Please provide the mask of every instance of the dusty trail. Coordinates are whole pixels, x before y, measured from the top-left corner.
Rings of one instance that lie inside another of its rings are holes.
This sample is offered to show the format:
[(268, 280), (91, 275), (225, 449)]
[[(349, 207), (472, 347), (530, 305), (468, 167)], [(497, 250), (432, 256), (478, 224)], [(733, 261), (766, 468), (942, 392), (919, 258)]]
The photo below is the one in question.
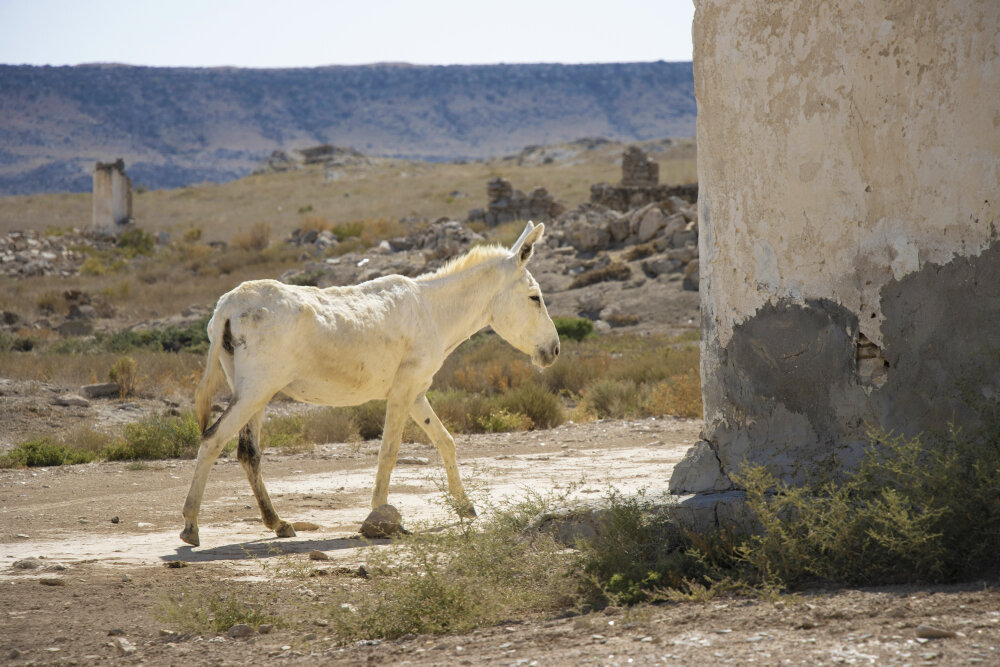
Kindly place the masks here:
[[(323, 550), (333, 558), (354, 559), (363, 542), (355, 537), (361, 520), (367, 514), (377, 455), (377, 443), (325, 444), (306, 454), (265, 453), (264, 477), (279, 513), (289, 521), (315, 523), (319, 529), (299, 532), (298, 537), (278, 540), (261, 525), (251, 490), (235, 457), (221, 459), (212, 470), (200, 518), (202, 546), (193, 549), (179, 542), (180, 511), (193, 470), (194, 461), (159, 461), (142, 464), (108, 463), (0, 472), (0, 574), (17, 560), (37, 556), (69, 564), (87, 560), (105, 564), (152, 565), (172, 560), (232, 562), (235, 568), (250, 556)], [(474, 498), (487, 504), (523, 496), (526, 489), (541, 492), (574, 486), (574, 498), (598, 497), (613, 485), (624, 491), (664, 489), (671, 470), (697, 436), (698, 422), (672, 419), (651, 419), (632, 422), (598, 422), (538, 432), (460, 436), (458, 440), (461, 473)], [(408, 525), (445, 525), (454, 519), (442, 502), (443, 472), (437, 453), (429, 446), (408, 442), (400, 452), (400, 463), (393, 474), (390, 500), (401, 512)]]

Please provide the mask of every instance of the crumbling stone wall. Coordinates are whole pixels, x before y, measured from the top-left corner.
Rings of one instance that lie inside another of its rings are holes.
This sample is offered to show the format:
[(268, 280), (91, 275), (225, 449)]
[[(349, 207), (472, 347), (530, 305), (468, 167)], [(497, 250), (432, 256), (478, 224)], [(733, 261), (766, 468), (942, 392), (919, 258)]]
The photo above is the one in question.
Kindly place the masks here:
[(659, 165), (637, 146), (631, 146), (624, 151), (622, 158), (622, 177), (619, 185), (604, 183), (593, 184), (590, 189), (590, 202), (617, 211), (626, 211), (644, 206), (648, 204), (666, 200), (671, 197), (679, 197), (691, 203), (696, 202), (698, 194), (697, 184), (671, 186), (659, 184)]
[(984, 101), (1000, 92), (1000, 53), (996, 50), (1000, 5), (992, 0), (944, 3), (855, 2), (851, 0), (700, 0), (694, 20), (694, 72), (699, 111), (698, 132), (700, 281), (703, 324), (702, 361), (705, 438), (675, 470), (670, 486), (676, 493), (720, 491), (732, 487), (731, 476), (745, 461), (763, 464), (788, 482), (802, 481), (813, 471), (851, 465), (861, 453), (869, 423), (906, 435), (976, 419), (968, 403), (1000, 397), (1000, 252), (997, 199), (1000, 180), (1000, 110)]
[(468, 213), (467, 222), (484, 221), (491, 226), (515, 220), (529, 220), (546, 222), (555, 218), (565, 210), (563, 206), (556, 202), (544, 187), (536, 187), (527, 195), (520, 190), (515, 190), (509, 180), (497, 177), (487, 182), (487, 209), (474, 209)]
[(118, 226), (127, 224), (132, 218), (132, 203), (131, 180), (125, 173), (123, 158), (119, 158), (113, 163), (96, 163), (93, 173), (92, 216), (92, 231), (98, 233), (114, 233)]

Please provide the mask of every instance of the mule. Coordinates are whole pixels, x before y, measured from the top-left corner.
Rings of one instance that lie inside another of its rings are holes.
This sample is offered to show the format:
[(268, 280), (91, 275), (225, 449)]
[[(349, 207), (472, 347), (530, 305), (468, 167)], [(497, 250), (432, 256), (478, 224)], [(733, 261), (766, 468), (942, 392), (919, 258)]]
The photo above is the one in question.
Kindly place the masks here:
[[(193, 479), (183, 509), (185, 525), (180, 537), (184, 542), (199, 546), (197, 518), (209, 471), (227, 441), (239, 433), (237, 455), (255, 495), (264, 524), (282, 538), (296, 535), (292, 525), (279, 517), (269, 497), (261, 473), (260, 433), (266, 404), (279, 391), (298, 401), (334, 406), (357, 405), (376, 398), (388, 401), (371, 506), (375, 508), (387, 503), (389, 483), (407, 418), (411, 418), (426, 432), (443, 459), (449, 490), (466, 516), (475, 516), (458, 473), (454, 441), (424, 395), (447, 356), (471, 335), (488, 326), (542, 368), (553, 364), (559, 353), (559, 337), (547, 311), (539, 286), (525, 267), (544, 232), (544, 225), (529, 222), (513, 247), (478, 246), (439, 269), (413, 279), (398, 275), (385, 276), (350, 287), (299, 287), (272, 280), (247, 281), (221, 297), (208, 324), (209, 347), (207, 363), (195, 396), (195, 409), (202, 436)], [(232, 401), (217, 420), (207, 428), (212, 396), (222, 374), (231, 389)]]

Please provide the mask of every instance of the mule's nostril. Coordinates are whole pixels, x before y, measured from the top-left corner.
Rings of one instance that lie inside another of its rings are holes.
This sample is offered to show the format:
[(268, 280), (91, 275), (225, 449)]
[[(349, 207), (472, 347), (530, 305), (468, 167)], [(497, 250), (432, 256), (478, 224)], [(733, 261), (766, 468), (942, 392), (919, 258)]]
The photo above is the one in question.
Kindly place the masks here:
[(560, 345), (557, 341), (552, 348), (552, 353), (553, 357), (557, 357), (559, 355), (560, 349)]

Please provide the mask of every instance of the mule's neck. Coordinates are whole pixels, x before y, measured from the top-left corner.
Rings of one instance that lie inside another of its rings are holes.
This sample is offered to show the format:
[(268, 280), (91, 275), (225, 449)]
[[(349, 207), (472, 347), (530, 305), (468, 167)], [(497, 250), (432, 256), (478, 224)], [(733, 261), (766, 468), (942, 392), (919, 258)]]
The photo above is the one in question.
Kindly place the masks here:
[(446, 355), (471, 336), (488, 325), (492, 319), (492, 304), (503, 284), (504, 276), (501, 268), (496, 261), (488, 261), (459, 272), (420, 282), (427, 299), (427, 306), (433, 315), (445, 345)]

